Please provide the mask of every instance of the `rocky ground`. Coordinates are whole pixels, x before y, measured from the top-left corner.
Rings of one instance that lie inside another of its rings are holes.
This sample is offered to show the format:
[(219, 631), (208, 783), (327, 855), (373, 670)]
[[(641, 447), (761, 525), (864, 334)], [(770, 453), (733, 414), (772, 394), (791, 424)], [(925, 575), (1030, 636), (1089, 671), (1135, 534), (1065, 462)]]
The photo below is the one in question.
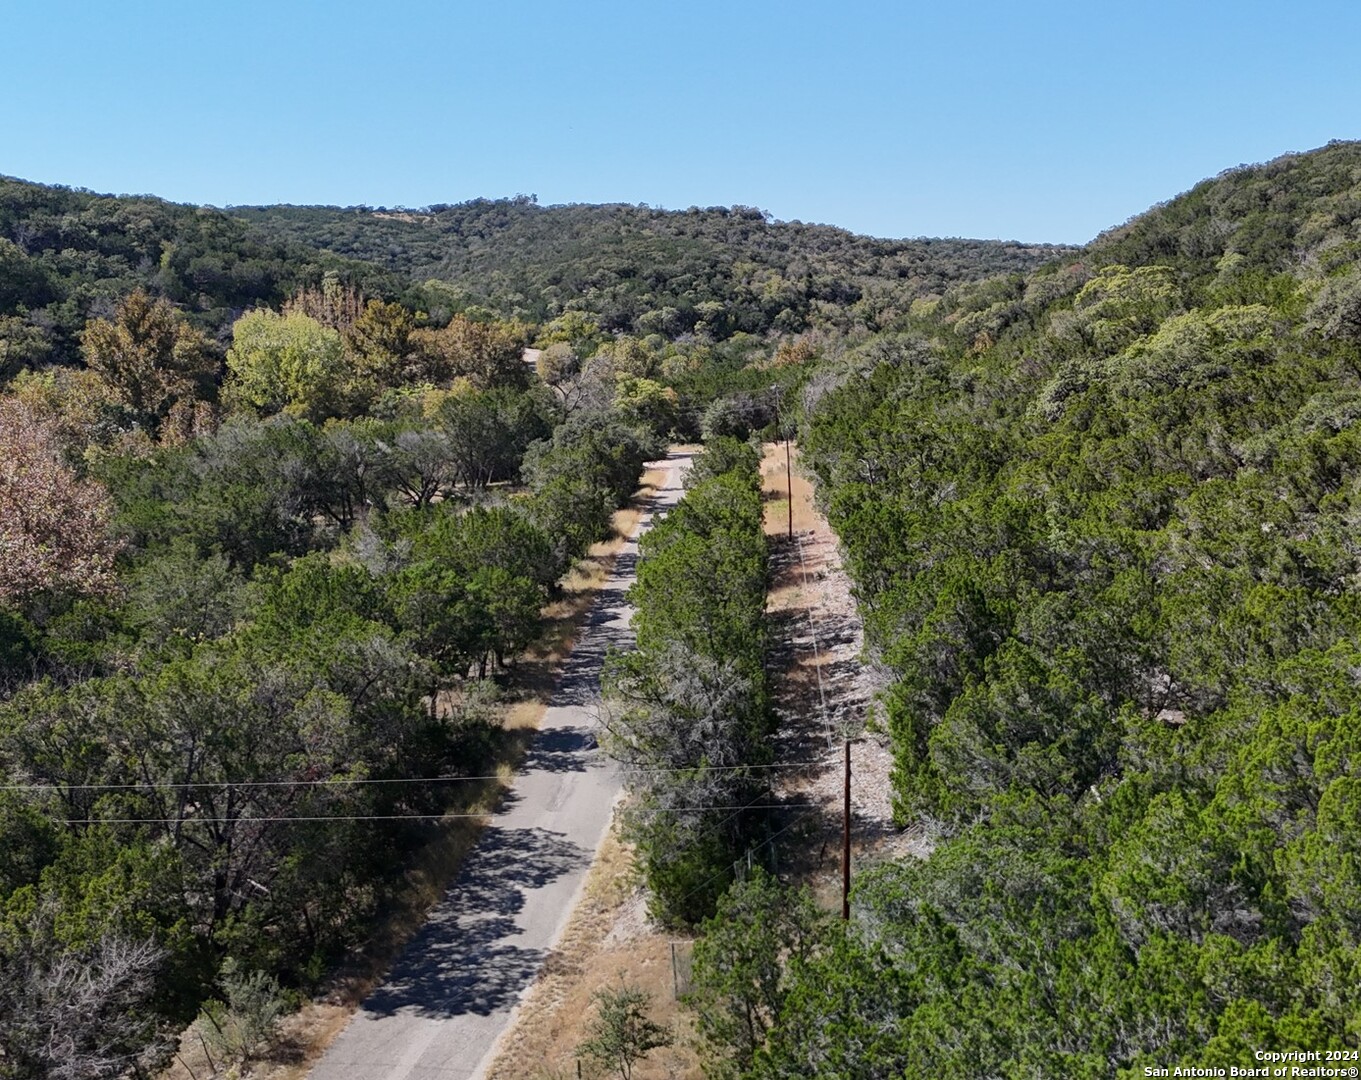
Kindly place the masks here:
[[(852, 584), (843, 567), (836, 535), (814, 505), (812, 485), (799, 472), (796, 452), (791, 486), (787, 482), (783, 452), (768, 446), (762, 469), (768, 495), (767, 532), (771, 537), (773, 582), (768, 603), (776, 649), (771, 668), (779, 673), (772, 682), (780, 720), (776, 757), (781, 763), (779, 790), (792, 803), (817, 805), (809, 812), (812, 843), (804, 845), (812, 862), (807, 868), (820, 894), (839, 885), (839, 858), (844, 776), (844, 738), (851, 737), (851, 797), (853, 862), (926, 849), (930, 839), (911, 830), (901, 832), (893, 825), (890, 778), (892, 759), (885, 736), (875, 723), (876, 696), (886, 685), (886, 675), (864, 652), (863, 627), (856, 608)], [(788, 492), (792, 485), (794, 535), (788, 533)]]

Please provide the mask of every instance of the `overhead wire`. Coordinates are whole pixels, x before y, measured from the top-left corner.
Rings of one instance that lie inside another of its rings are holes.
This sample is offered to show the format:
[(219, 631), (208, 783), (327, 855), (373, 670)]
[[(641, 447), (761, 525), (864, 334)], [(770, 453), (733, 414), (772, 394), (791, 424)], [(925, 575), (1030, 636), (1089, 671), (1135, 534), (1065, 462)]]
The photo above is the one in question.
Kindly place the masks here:
[[(501, 773), (455, 776), (394, 778), (336, 777), (313, 779), (243, 780), (204, 780), (173, 782), (139, 782), (66, 784), (54, 782), (42, 783), (0, 783), (0, 791), (26, 792), (123, 791), (176, 791), (206, 788), (339, 787), (386, 784), (429, 784), (496, 780), (505, 778)], [(819, 759), (797, 762), (775, 763), (751, 763), (722, 766), (680, 766), (633, 769), (625, 765), (621, 767), (635, 773), (658, 774), (701, 771), (710, 772), (728, 772), (745, 770), (802, 768), (823, 764)]]
[[(143, 817), (58, 819), (57, 823), (70, 825), (133, 824), (239, 824), (262, 823), (419, 820), (436, 821), (490, 818), (496, 816), (494, 811), (479, 813), (413, 813), (382, 815), (284, 815), (190, 816), (171, 818), (149, 818)], [(798, 804), (780, 803), (753, 803), (745, 805), (710, 805), (675, 807), (632, 807), (630, 813), (689, 813), (703, 811), (733, 811), (737, 813), (753, 809), (808, 809), (820, 805), (813, 803)]]
[[(783, 804), (781, 808), (790, 809), (801, 809), (805, 812), (798, 815), (786, 826), (754, 846), (748, 849), (747, 854), (749, 856), (769, 845), (804, 819), (811, 810), (824, 809), (821, 803), (808, 803), (806, 804)], [(683, 902), (729, 872), (726, 868), (715, 873), (683, 895), (679, 903)]]
[[(0, 791), (21, 792), (151, 792), (236, 789), (301, 788), (323, 789), (375, 785), (417, 785), (502, 780), (506, 777), (500, 773), (456, 776), (379, 778), (367, 777), (330, 777), (315, 779), (225, 780), (64, 784), (58, 783), (0, 783)], [(116, 825), (155, 825), (358, 822), (373, 821), (417, 821), (436, 822), (495, 818), (495, 812), (449, 812), (437, 813), (356, 814), (188, 815), (176, 817), (94, 817), (57, 819), (57, 823), (73, 826)], [(750, 849), (748, 855), (765, 848), (798, 824), (808, 812), (822, 808), (820, 803), (757, 802), (738, 805), (707, 805), (672, 807), (631, 807), (629, 813), (659, 813), (730, 812), (719, 827), (748, 810), (802, 810), (791, 822)], [(825, 764), (821, 759), (792, 762), (768, 763), (745, 763), (723, 766), (673, 766), (629, 769), (632, 773), (646, 775), (702, 771), (709, 772), (797, 769)], [(816, 627), (809, 612), (810, 628), (814, 648), (824, 724), (828, 724)], [(726, 871), (721, 871), (686, 893), (687, 897), (709, 885)], [(798, 552), (805, 582), (809, 576), (800, 539)]]

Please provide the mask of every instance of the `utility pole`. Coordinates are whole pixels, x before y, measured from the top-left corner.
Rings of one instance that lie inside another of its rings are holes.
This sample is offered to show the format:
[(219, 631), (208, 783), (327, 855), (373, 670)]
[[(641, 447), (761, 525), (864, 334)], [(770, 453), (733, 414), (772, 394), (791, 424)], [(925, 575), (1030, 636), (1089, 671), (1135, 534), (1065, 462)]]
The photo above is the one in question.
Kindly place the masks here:
[(850, 858), (851, 854), (851, 806), (850, 802), (851, 776), (850, 737), (844, 739), (844, 788), (843, 811), (842, 866), (842, 920), (848, 922), (850, 913), (849, 897), (851, 876)]
[(775, 419), (778, 434), (784, 437), (786, 457), (788, 520), (788, 537), (793, 538), (793, 528), (792, 469), (790, 453), (790, 441), (781, 421), (780, 409), (781, 389), (778, 383), (772, 387), (775, 401)]

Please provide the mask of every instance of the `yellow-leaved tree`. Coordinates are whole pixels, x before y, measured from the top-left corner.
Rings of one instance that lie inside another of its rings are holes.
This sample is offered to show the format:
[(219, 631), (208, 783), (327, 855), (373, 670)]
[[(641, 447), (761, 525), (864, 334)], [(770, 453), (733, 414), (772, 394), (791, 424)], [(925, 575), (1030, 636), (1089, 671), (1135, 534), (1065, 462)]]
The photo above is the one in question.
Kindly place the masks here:
[(155, 436), (163, 423), (175, 411), (192, 411), (196, 402), (212, 398), (219, 362), (204, 334), (184, 321), (172, 305), (137, 288), (119, 304), (111, 319), (90, 320), (82, 334), (83, 351), (89, 369), (99, 376), (108, 399), (134, 424)]

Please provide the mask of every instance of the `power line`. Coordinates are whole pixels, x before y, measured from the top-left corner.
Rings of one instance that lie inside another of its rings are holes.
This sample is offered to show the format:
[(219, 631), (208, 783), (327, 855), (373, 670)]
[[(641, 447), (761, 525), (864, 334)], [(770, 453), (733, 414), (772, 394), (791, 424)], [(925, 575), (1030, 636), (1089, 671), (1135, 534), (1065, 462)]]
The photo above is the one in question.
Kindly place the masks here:
[[(489, 818), (495, 816), (494, 810), (481, 813), (403, 814), (381, 815), (272, 815), (260, 816), (242, 815), (234, 817), (223, 816), (170, 818), (148, 818), (136, 817), (114, 818), (59, 819), (55, 823), (69, 825), (131, 824), (234, 824), (300, 822), (424, 820), (436, 821)], [(741, 811), (755, 809), (810, 809), (818, 807), (822, 804), (755, 803), (744, 805), (712, 805), (677, 807), (631, 807), (629, 813), (688, 813), (704, 811)]]
[[(341, 787), (384, 784), (429, 784), (497, 780), (505, 778), (499, 774), (395, 778), (336, 778), (284, 780), (210, 780), (177, 782), (103, 783), (67, 784), (55, 783), (16, 783), (0, 784), (0, 791), (30, 792), (53, 791), (174, 791), (210, 788)], [(803, 768), (826, 764), (819, 759), (800, 762), (752, 764), (738, 764), (726, 766), (675, 766), (638, 769), (619, 763), (625, 769), (638, 774), (657, 774), (687, 772), (726, 772), (746, 770)]]

